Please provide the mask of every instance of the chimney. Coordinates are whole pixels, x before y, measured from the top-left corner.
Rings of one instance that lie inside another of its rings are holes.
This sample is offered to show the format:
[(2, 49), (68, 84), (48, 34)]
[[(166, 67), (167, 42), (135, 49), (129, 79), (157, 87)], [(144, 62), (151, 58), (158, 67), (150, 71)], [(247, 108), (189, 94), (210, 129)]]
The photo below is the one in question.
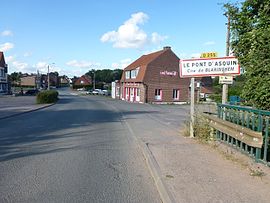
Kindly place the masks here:
[(172, 48), (170, 46), (167, 46), (163, 47), (164, 52), (166, 50), (170, 50)]

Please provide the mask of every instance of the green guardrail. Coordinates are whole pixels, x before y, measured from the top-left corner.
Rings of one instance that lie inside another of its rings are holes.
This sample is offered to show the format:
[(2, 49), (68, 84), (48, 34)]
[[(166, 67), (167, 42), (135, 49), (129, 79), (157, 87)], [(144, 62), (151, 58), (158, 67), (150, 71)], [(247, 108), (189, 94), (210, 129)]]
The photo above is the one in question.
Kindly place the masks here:
[(233, 123), (250, 129), (258, 132), (262, 132), (263, 138), (263, 144), (262, 148), (256, 148), (248, 145), (243, 142), (221, 132), (217, 131), (216, 134), (217, 139), (227, 142), (227, 143), (236, 147), (242, 151), (249, 154), (257, 160), (255, 161), (260, 161), (270, 166), (270, 160), (269, 125), (270, 111), (261, 110), (248, 107), (224, 104), (218, 104), (218, 116), (219, 118)]

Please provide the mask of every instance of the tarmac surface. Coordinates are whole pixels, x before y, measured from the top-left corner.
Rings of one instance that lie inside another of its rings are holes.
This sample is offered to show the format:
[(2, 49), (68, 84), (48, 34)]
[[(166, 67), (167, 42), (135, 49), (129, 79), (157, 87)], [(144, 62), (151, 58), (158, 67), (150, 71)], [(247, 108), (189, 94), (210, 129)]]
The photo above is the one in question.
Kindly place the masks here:
[[(33, 133), (29, 127), (20, 132), (28, 137), (25, 142), (20, 134), (13, 139), (7, 138), (16, 133), (16, 129), (10, 130), (12, 126), (22, 123), (28, 118), (30, 123), (35, 120), (44, 122), (39, 111), (10, 118), (5, 120), (11, 121), (9, 129), (0, 124), (0, 131), (9, 134), (0, 136), (0, 171), (3, 171), (0, 180), (0, 200), (7, 201), (33, 202), (39, 200), (47, 202), (61, 200), (68, 202), (171, 202), (269, 202), (270, 196), (270, 170), (266, 167), (264, 176), (253, 176), (247, 166), (236, 161), (228, 160), (216, 150), (206, 145), (199, 144), (196, 140), (183, 136), (183, 129), (188, 118), (189, 105), (164, 105), (134, 104), (99, 96), (79, 96), (75, 93), (69, 93), (63, 92), (61, 102), (47, 109), (41, 110), (46, 119), (56, 118), (56, 121), (49, 122), (50, 128), (40, 135)], [(33, 130), (43, 129), (39, 123)], [(261, 165), (254, 163), (255, 168), (260, 169)], [(214, 110), (204, 106), (204, 110)], [(117, 156), (113, 156), (117, 148)], [(98, 160), (101, 152), (101, 161)], [(85, 127), (91, 123), (96, 124)], [(61, 118), (57, 115), (61, 112)]]

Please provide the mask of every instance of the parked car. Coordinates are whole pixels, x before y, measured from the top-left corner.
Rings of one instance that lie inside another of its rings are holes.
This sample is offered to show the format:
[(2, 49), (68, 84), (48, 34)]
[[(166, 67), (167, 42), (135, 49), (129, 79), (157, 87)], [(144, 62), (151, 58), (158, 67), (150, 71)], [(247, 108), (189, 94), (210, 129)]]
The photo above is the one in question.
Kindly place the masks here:
[(77, 91), (85, 91), (85, 88), (78, 88)]
[(102, 95), (109, 96), (109, 91), (107, 90), (102, 90)]
[(29, 96), (34, 96), (38, 94), (40, 92), (36, 89), (29, 89), (31, 90), (28, 90), (23, 94)]
[(92, 91), (93, 96), (94, 95), (98, 95), (100, 91), (99, 89), (96, 89)]

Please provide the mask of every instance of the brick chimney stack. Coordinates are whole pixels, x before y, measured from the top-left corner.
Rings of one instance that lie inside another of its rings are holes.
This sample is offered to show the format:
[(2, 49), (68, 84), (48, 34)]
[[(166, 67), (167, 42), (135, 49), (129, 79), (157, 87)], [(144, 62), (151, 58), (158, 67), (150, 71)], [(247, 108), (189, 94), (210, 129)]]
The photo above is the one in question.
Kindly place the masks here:
[(167, 46), (163, 47), (163, 50), (170, 50), (172, 48), (170, 46)]

